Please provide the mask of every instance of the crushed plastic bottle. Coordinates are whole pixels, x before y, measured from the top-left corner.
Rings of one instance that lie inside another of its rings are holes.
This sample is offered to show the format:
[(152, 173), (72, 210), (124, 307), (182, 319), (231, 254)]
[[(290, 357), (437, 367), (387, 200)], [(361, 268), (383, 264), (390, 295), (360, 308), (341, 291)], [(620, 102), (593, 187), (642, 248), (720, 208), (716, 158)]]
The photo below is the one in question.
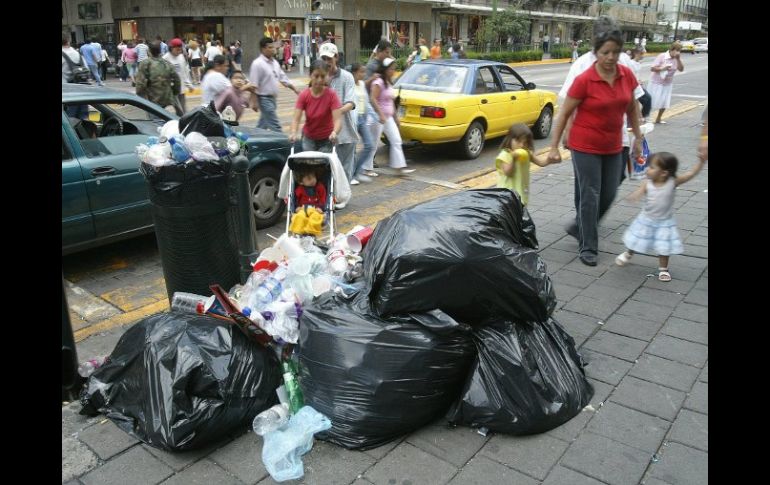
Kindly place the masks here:
[(304, 405), (304, 397), (297, 379), (298, 372), (294, 361), (290, 359), (284, 359), (282, 363), (284, 383), (289, 399), (289, 409), (292, 414), (296, 414)]
[(90, 376), (94, 371), (100, 367), (105, 364), (108, 358), (107, 356), (99, 357), (87, 360), (79, 365), (78, 370), (79, 375), (86, 378)]
[(250, 305), (252, 309), (262, 309), (279, 297), (283, 290), (283, 286), (282, 281), (286, 278), (287, 271), (285, 267), (278, 267), (275, 271), (260, 284), (253, 293), (253, 297), (249, 300), (250, 304), (253, 300), (254, 305)]
[(252, 428), (257, 435), (262, 436), (270, 432), (279, 428), (288, 422), (290, 414), (288, 406), (283, 404), (277, 404), (262, 412), (255, 417), (252, 424)]
[(185, 163), (192, 160), (192, 155), (190, 151), (184, 143), (184, 138), (180, 135), (178, 135), (169, 139), (172, 149), (172, 157), (176, 162), (181, 163)]

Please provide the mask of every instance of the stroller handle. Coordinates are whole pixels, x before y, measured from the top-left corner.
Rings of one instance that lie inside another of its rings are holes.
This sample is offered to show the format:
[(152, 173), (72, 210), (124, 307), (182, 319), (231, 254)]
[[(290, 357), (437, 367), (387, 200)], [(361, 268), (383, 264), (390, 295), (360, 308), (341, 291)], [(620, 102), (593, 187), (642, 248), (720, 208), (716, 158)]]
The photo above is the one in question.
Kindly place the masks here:
[[(331, 153), (336, 155), (336, 143), (334, 144), (332, 144), (332, 151)], [(294, 144), (292, 144), (290, 151), (290, 156), (294, 155)]]

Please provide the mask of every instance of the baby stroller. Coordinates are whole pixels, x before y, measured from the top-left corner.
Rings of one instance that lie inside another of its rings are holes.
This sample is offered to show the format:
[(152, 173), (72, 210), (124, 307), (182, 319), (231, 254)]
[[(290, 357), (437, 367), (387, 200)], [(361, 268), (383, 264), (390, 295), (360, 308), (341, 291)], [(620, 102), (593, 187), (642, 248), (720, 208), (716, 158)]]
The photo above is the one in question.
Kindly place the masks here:
[[(299, 181), (296, 176), (296, 172), (311, 171), (315, 173), (317, 181), (326, 188), (326, 200), (321, 209), (324, 215), (323, 224), (328, 227), (330, 240), (334, 239), (335, 229), (334, 215), (336, 198), (335, 178), (332, 166), (333, 162), (332, 155), (336, 158), (336, 153), (331, 154), (314, 151), (306, 151), (295, 154), (293, 147), (287, 161), (288, 170), (284, 169), (281, 179), (281, 187), (287, 186), (288, 190), (286, 195), (287, 211), (286, 234), (290, 232), (291, 219), (298, 207), (296, 192)], [(286, 182), (283, 177), (287, 177)]]

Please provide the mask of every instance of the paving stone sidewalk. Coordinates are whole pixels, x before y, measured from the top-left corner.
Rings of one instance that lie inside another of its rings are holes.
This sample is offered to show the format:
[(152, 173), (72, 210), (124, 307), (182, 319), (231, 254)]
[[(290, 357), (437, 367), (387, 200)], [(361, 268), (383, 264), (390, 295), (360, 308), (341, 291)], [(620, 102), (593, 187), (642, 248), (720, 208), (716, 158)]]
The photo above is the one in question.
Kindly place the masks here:
[[(367, 452), (351, 451), (317, 440), (311, 452), (304, 457), (305, 474), (303, 484), (410, 485), (426, 484), (623, 485), (642, 483), (650, 485), (708, 484), (708, 166), (693, 180), (677, 190), (676, 215), (686, 254), (670, 258), (671, 283), (657, 281), (657, 258), (637, 255), (627, 267), (616, 267), (614, 257), (623, 250), (622, 234), (640, 208), (625, 199), (639, 182), (623, 182), (616, 202), (600, 226), (599, 266), (587, 267), (576, 258), (577, 242), (563, 232), (563, 225), (574, 215), (572, 166), (568, 161), (533, 173), (529, 209), (535, 223), (542, 253), (555, 286), (558, 303), (554, 316), (575, 339), (588, 364), (585, 371), (596, 391), (590, 405), (571, 421), (542, 435), (518, 437), (492, 433), (485, 437), (466, 427), (448, 428), (441, 419), (397, 441)], [(62, 482), (77, 484), (274, 484), (261, 462), (262, 439), (245, 430), (202, 450), (173, 454), (154, 449), (131, 438), (102, 416), (88, 419), (78, 414), (79, 403), (62, 406)], [(694, 164), (701, 108), (671, 118), (647, 137), (652, 150), (667, 150), (679, 156), (682, 172)], [(120, 333), (113, 332), (87, 343), (94, 355), (111, 351)]]

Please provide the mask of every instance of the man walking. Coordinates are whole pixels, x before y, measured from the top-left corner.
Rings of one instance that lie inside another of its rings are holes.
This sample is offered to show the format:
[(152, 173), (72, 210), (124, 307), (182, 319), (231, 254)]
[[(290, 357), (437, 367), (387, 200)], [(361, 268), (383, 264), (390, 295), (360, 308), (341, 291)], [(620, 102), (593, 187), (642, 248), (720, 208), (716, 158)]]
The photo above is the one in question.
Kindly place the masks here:
[(86, 39), (85, 43), (80, 47), (80, 54), (85, 61), (87, 66), (91, 72), (92, 76), (96, 81), (99, 86), (105, 86), (100, 76), (98, 66), (101, 59), (101, 46), (97, 43), (92, 43), (90, 39)]
[(252, 62), (249, 78), (250, 82), (257, 87), (259, 107), (261, 114), (257, 127), (278, 132), (283, 132), (276, 113), (277, 105), (276, 100), (279, 82), (299, 95), (299, 90), (293, 85), (274, 57), (275, 53), (275, 47), (273, 39), (269, 37), (263, 37), (260, 41), (261, 55)]
[(160, 43), (156, 41), (149, 46), (149, 57), (143, 61), (139, 63), (136, 76), (136, 94), (165, 108), (168, 104), (173, 106), (178, 116), (183, 116), (183, 112), (177, 96), (181, 91), (181, 83), (180, 78), (170, 63), (160, 58)]
[[(162, 56), (163, 59), (171, 64), (182, 82), (188, 90), (193, 90), (193, 85), (190, 76), (190, 72), (186, 58), (183, 52), (183, 41), (177, 37), (169, 41), (169, 52)], [(183, 114), (186, 110), (186, 102), (184, 92), (180, 92), (178, 96), (179, 104)]]
[(359, 139), (356, 128), (353, 122), (351, 110), (355, 109), (355, 82), (352, 74), (338, 66), (338, 49), (334, 43), (329, 42), (321, 45), (319, 49), (319, 55), (328, 67), (329, 85), (337, 94), (342, 104), (340, 111), (342, 118), (341, 129), (337, 136), (336, 152), (344, 169), (349, 181), (353, 179), (355, 164), (355, 148)]
[(543, 38), (543, 51), (545, 52), (549, 52), (549, 48), (550, 36), (546, 33)]
[(366, 66), (366, 75), (365, 79), (367, 91), (370, 87), (371, 82), (379, 76), (375, 74), (384, 59), (391, 57), (391, 43), (385, 39), (381, 39), (378, 43), (372, 58), (368, 62)]

